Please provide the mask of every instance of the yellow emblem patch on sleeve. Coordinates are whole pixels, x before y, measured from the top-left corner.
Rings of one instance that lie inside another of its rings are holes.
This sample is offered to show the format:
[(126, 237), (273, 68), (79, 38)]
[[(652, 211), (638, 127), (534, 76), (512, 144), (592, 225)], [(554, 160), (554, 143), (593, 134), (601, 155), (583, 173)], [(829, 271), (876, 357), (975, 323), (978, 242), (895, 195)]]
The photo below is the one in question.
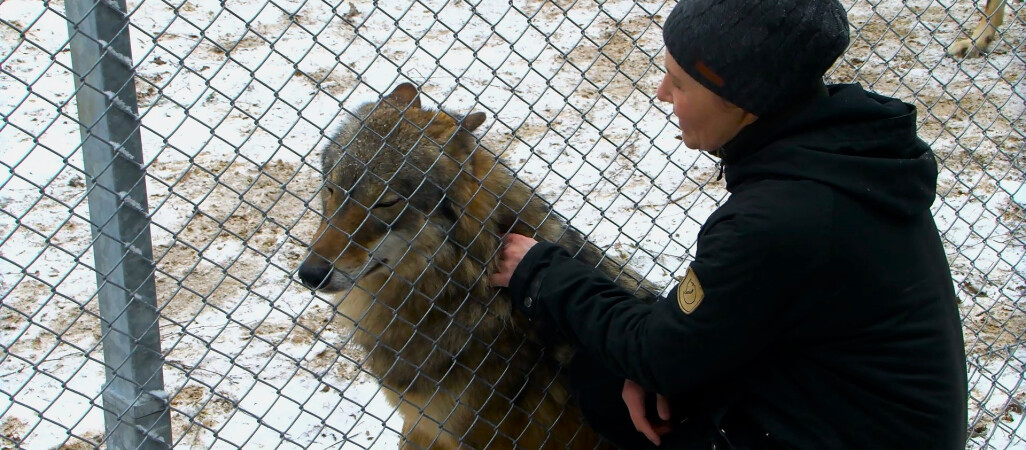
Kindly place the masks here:
[(700, 304), (704, 298), (704, 291), (693, 269), (689, 266), (683, 279), (682, 278), (677, 290), (677, 298), (678, 304), (682, 311), (687, 314), (691, 314)]

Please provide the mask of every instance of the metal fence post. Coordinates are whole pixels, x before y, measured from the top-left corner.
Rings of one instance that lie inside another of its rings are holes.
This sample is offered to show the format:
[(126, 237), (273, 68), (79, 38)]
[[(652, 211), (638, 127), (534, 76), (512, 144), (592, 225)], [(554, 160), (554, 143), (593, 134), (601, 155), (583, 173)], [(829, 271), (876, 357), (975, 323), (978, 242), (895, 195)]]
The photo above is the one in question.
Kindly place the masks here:
[(164, 390), (154, 271), (138, 113), (125, 0), (66, 0), (85, 171), (87, 175), (88, 196), (101, 320), (102, 342), (107, 383), (103, 390), (107, 447), (113, 449), (170, 448), (171, 442), (169, 406)]

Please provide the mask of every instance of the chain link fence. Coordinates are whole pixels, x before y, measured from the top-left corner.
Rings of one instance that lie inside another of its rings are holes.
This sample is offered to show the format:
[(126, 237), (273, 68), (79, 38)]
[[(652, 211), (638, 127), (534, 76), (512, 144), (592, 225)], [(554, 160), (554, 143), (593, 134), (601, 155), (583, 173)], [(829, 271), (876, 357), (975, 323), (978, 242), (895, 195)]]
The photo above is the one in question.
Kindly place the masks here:
[[(0, 294), (0, 448), (178, 447), (393, 448), (400, 442), (404, 421), (386, 399), (389, 393), (364, 367), (368, 353), (351, 343), (352, 328), (336, 321), (332, 295), (313, 293), (293, 279), (319, 223), (320, 153), (335, 127), (365, 101), (377, 99), (405, 80), (420, 86), (422, 102), (457, 112), (484, 111), (488, 118), (477, 134), (490, 149), (593, 242), (663, 287), (692, 259), (699, 225), (727, 197), (713, 158), (681, 146), (667, 106), (653, 98), (661, 76), (661, 25), (673, 1), (483, 1), (247, 0), (208, 2), (189, 0), (5, 0), (0, 5)], [(996, 38), (982, 57), (952, 59), (945, 49), (976, 27), (986, 0), (844, 0), (853, 27), (851, 47), (828, 75), (830, 82), (856, 82), (917, 105), (921, 137), (931, 144), (943, 165), (934, 210), (957, 285), (970, 364), (970, 448), (1026, 448), (1023, 420), (1026, 315), (1024, 243), (1024, 33), (1022, 1), (1008, 0)]]

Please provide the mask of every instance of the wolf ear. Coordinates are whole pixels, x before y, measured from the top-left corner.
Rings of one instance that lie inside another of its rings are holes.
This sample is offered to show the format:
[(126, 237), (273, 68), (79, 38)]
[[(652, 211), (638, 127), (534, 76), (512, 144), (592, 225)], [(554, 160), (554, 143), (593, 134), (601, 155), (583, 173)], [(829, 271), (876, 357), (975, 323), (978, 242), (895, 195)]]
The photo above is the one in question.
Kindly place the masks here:
[(386, 96), (394, 105), (400, 107), (421, 108), (421, 103), (418, 90), (413, 84), (406, 82), (396, 87), (393, 91)]
[(487, 116), (484, 112), (476, 112), (466, 116), (461, 123), (461, 127), (471, 132), (475, 130), (485, 121)]

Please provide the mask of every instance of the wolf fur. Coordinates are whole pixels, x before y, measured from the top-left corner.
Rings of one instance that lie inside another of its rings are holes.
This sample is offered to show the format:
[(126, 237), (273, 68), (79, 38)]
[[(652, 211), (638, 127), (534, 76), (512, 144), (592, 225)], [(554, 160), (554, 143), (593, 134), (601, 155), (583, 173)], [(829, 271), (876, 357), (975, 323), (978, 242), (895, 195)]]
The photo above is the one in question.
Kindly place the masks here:
[[(487, 286), (487, 273), (504, 234), (510, 231), (561, 244), (632, 291), (638, 291), (641, 277), (611, 259), (553, 212), (550, 206), (478, 144), (472, 132), (486, 120), (482, 112), (462, 116), (422, 107), (417, 88), (406, 82), (377, 102), (364, 104), (339, 128), (323, 152), (323, 219), (298, 274), (309, 287), (337, 295), (337, 312), (355, 326), (354, 341), (369, 353), (363, 367), (382, 381), (388, 400), (397, 406), (403, 419), (404, 448), (575, 449), (610, 448), (583, 421), (579, 411), (570, 400), (563, 367), (572, 351), (513, 311), (506, 291)], [(651, 285), (643, 284), (641, 292), (656, 292)]]

